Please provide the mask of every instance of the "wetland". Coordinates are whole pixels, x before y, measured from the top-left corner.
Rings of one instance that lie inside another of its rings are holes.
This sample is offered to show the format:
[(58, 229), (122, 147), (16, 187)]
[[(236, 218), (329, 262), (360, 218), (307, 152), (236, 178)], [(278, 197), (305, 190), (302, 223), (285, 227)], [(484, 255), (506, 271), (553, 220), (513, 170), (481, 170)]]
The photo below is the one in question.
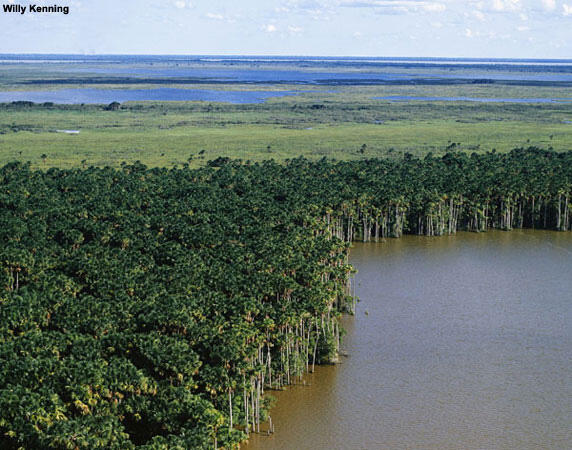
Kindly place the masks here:
[(355, 290), (360, 299), (355, 318), (345, 318), (344, 356), (341, 365), (322, 367), (305, 378), (306, 385), (299, 384), (277, 394), (278, 402), (271, 414), (275, 424), (275, 435), (254, 435), (246, 449), (355, 449), (372, 448), (449, 449), (478, 448), (563, 449), (572, 439), (569, 425), (572, 419), (568, 403), (572, 390), (569, 382), (572, 372), (568, 349), (572, 344), (570, 325), (572, 314), (571, 292), (572, 236), (568, 233), (527, 230), (510, 232), (492, 231), (483, 234), (467, 233), (439, 238), (408, 236), (379, 243), (353, 244), (350, 261), (357, 270)]

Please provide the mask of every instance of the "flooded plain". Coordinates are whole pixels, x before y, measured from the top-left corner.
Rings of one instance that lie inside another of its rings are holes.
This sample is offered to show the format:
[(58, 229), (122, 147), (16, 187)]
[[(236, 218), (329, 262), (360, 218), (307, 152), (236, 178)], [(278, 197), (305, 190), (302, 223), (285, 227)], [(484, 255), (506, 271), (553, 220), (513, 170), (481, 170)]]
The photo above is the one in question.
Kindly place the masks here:
[[(324, 87), (373, 86), (440, 87), (455, 86), (472, 88), (509, 85), (522, 87), (567, 88), (572, 85), (572, 60), (514, 60), (415, 58), (342, 58), (238, 56), (234, 57), (210, 56), (109, 55), (100, 56), (78, 55), (0, 55), (0, 77), (10, 80), (18, 73), (10, 88), (0, 91), (0, 102), (29, 101), (40, 103), (49, 102), (63, 104), (100, 103), (135, 101), (202, 101), (240, 103), (260, 103), (270, 98), (300, 93), (292, 85), (308, 88)], [(389, 100), (461, 101), (535, 103), (559, 103), (570, 99), (560, 99), (558, 92), (554, 97), (524, 98), (518, 94), (516, 98), (439, 96), (417, 98), (413, 96), (380, 97)], [(256, 86), (261, 89), (223, 89), (237, 85)], [(185, 85), (200, 86), (205, 85), (205, 89), (180, 89)], [(154, 86), (149, 89), (139, 89), (143, 85)], [(284, 85), (284, 90), (274, 88)], [(222, 88), (212, 90), (213, 85)]]
[(255, 435), (247, 446), (248, 450), (281, 449), (567, 449), (572, 441), (572, 381), (572, 234), (546, 231), (492, 231), (483, 234), (463, 233), (449, 237), (426, 237), (408, 236), (375, 244), (355, 244), (351, 251), (351, 262), (359, 271), (356, 277), (356, 294), (361, 298), (356, 316), (344, 319), (347, 333), (343, 347), (347, 355), (339, 366), (321, 367), (302, 384), (275, 394), (279, 403), (271, 412), (276, 432), (273, 436)]

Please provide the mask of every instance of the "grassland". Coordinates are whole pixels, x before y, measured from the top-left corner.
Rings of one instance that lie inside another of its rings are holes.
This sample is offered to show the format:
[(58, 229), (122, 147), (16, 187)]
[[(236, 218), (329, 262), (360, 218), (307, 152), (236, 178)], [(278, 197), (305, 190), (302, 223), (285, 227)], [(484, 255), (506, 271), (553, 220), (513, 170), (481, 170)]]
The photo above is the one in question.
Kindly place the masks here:
[[(75, 167), (83, 165), (114, 166), (139, 160), (150, 166), (170, 166), (188, 163), (195, 168), (221, 155), (255, 161), (270, 159), (283, 160), (301, 155), (312, 158), (358, 159), (376, 157), (399, 157), (406, 152), (421, 156), (430, 152), (441, 154), (447, 151), (483, 152), (494, 149), (503, 152), (516, 147), (533, 145), (562, 151), (572, 149), (572, 94), (569, 87), (502, 85), (409, 85), (347, 86), (222, 84), (203, 81), (199, 84), (177, 80), (159, 80), (110, 78), (104, 75), (77, 73), (63, 77), (60, 66), (55, 65), (50, 71), (36, 67), (6, 67), (0, 70), (0, 90), (49, 90), (78, 87), (89, 87), (123, 89), (169, 87), (193, 89), (248, 90), (296, 90), (298, 95), (271, 99), (261, 104), (239, 104), (196, 102), (126, 102), (116, 111), (107, 111), (104, 105), (22, 105), (0, 104), (0, 165), (13, 160), (31, 161), (34, 167)], [(564, 103), (494, 103), (419, 101), (403, 102), (372, 99), (385, 96), (473, 97), (494, 98), (551, 98), (566, 99)], [(79, 130), (80, 134), (64, 134), (57, 130)]]
[[(355, 159), (382, 156), (398, 156), (405, 152), (422, 155), (428, 152), (439, 154), (451, 149), (480, 152), (490, 150), (507, 151), (517, 146), (533, 145), (560, 150), (570, 150), (572, 144), (572, 104), (526, 104), (447, 102), (427, 102), (347, 101), (342, 97), (336, 101), (305, 96), (270, 101), (264, 104), (247, 105), (205, 104), (201, 102), (125, 104), (119, 111), (105, 111), (102, 106), (92, 105), (79, 106), (28, 107), (0, 106), (0, 165), (15, 159), (29, 161), (38, 167), (74, 167), (82, 164), (118, 166), (122, 162), (140, 160), (150, 166), (170, 166), (190, 162), (193, 167), (203, 164), (206, 160), (224, 156), (253, 160), (274, 159), (281, 160), (301, 155), (311, 158)], [(79, 135), (59, 133), (55, 130), (80, 130)]]

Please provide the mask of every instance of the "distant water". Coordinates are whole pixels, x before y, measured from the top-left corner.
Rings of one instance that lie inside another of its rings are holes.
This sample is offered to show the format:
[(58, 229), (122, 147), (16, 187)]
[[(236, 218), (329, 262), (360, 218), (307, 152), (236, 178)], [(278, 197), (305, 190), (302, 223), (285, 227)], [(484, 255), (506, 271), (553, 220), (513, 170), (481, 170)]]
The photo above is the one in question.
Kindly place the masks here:
[(374, 73), (367, 67), (363, 67), (362, 71), (347, 73), (332, 71), (317, 71), (269, 69), (253, 67), (235, 67), (230, 65), (224, 69), (204, 67), (179, 67), (175, 66), (165, 67), (118, 67), (110, 66), (106, 67), (84, 68), (80, 70), (72, 69), (69, 71), (102, 74), (143, 76), (165, 78), (197, 78), (207, 81), (241, 83), (283, 83), (306, 84), (321, 84), (328, 80), (348, 81), (357, 80), (369, 80), (392, 81), (412, 78), (409, 74)]
[(28, 64), (42, 64), (44, 69), (62, 70), (77, 73), (85, 73), (176, 78), (191, 77), (233, 82), (252, 82), (331, 83), (335, 81), (369, 80), (373, 82), (404, 81), (414, 81), (421, 78), (430, 81), (457, 79), (474, 80), (566, 82), (572, 82), (572, 59), (545, 60), (535, 59), (484, 59), (438, 58), (298, 57), (222, 56), (106, 55), (30, 55), (0, 54), (0, 65), (21, 63)]
[(120, 103), (130, 101), (203, 101), (237, 103), (260, 103), (270, 98), (296, 94), (296, 91), (235, 91), (165, 88), (149, 89), (103, 89), (80, 88), (76, 89), (68, 89), (44, 91), (12, 91), (0, 92), (0, 102), (27, 101), (38, 103), (50, 102), (62, 104), (106, 104), (116, 101)]
[(380, 97), (373, 97), (373, 99), (396, 101), (459, 101), (478, 102), (507, 103), (572, 103), (572, 98), (567, 99), (561, 98), (554, 99), (550, 98), (492, 98), (470, 97), (446, 97), (424, 96), (382, 96)]
[[(39, 66), (42, 73), (50, 72), (44, 79), (21, 80), (21, 92), (0, 92), (0, 102), (20, 100), (61, 103), (106, 103), (114, 101), (145, 100), (197, 100), (239, 103), (260, 103), (269, 98), (295, 94), (288, 90), (278, 92), (265, 90), (264, 85), (365, 86), (387, 85), (398, 86), (421, 85), (500, 85), (572, 87), (572, 60), (513, 60), (425, 58), (369, 58), (216, 56), (102, 55), (91, 56), (77, 55), (0, 55), (0, 68), (24, 63), (29, 70)], [(248, 84), (261, 86), (260, 90), (251, 92), (198, 89), (186, 90), (169, 88), (124, 90), (68, 89), (53, 91), (32, 91), (23, 93), (28, 85), (83, 85), (130, 84), (135, 87), (139, 84), (163, 85), (184, 84), (196, 85), (215, 84)], [(458, 97), (459, 100), (496, 102), (500, 101), (545, 103), (560, 101), (558, 99), (487, 99)], [(394, 97), (390, 100), (422, 100), (416, 97)], [(454, 97), (434, 97), (423, 100), (454, 100)]]
[(571, 449), (572, 435), (572, 233), (529, 231), (465, 233), (449, 237), (431, 237), (408, 236), (376, 244), (354, 244), (350, 256), (351, 263), (357, 268), (356, 293), (361, 298), (356, 316), (345, 321), (347, 333), (343, 346), (348, 354), (338, 366), (320, 367), (315, 374), (306, 377), (307, 385), (300, 385), (276, 394), (279, 403), (271, 413), (276, 430), (273, 436), (254, 435), (245, 450), (336, 449), (350, 450), (373, 449), (550, 449)]
[[(347, 84), (400, 84), (411, 82), (430, 84), (444, 84), (448, 81), (469, 82), (473, 80), (486, 80), (500, 82), (572, 82), (572, 66), (565, 65), (557, 66), (523, 66), (516, 64), (507, 65), (491, 64), (441, 63), (399, 62), (364, 62), (328, 61), (322, 62), (299, 60), (296, 65), (291, 61), (284, 65), (293, 69), (284, 70), (260, 61), (241, 61), (235, 62), (213, 61), (201, 62), (200, 66), (180, 64), (137, 65), (127, 67), (115, 64), (99, 67), (69, 68), (70, 72), (102, 74), (108, 75), (165, 78), (195, 78), (220, 82), (247, 83), (281, 83), (326, 85)], [(223, 62), (225, 67), (219, 68)]]

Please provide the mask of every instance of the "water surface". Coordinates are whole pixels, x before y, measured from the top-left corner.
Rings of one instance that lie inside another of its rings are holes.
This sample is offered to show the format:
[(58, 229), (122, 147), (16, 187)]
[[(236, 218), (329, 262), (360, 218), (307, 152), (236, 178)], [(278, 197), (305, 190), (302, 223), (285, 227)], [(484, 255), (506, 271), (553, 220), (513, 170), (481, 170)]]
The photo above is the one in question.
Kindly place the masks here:
[[(320, 87), (379, 86), (521, 86), (570, 87), (572, 83), (572, 60), (449, 59), (444, 58), (347, 58), (232, 56), (105, 55), (0, 55), (0, 78), (8, 76), (11, 81), (17, 65), (26, 76), (12, 82), (20, 92), (0, 92), (0, 102), (25, 101), (63, 103), (102, 103), (151, 100), (162, 101), (196, 100), (237, 103), (260, 103), (271, 97), (296, 94), (286, 90), (292, 85)], [(163, 88), (159, 89), (71, 89), (37, 91), (40, 86), (87, 86), (100, 85), (137, 86), (142, 85), (207, 85), (203, 87), (249, 84), (261, 88), (256, 91)], [(450, 100), (495, 102), (499, 101), (537, 103), (558, 102), (562, 99), (540, 98), (527, 99), (447, 97), (422, 98), (408, 97), (386, 97), (391, 100), (416, 100), (439, 101)], [(273, 85), (284, 85), (284, 90), (277, 91), (264, 88)], [(25, 91), (32, 85), (34, 90)]]
[[(407, 82), (423, 79), (427, 82), (459, 79), (474, 80), (557, 82), (572, 82), (572, 60), (465, 59), (461, 58), (404, 58), (308, 57), (222, 56), (163, 56), (159, 55), (123, 56), (102, 56), (96, 57), (64, 57), (63, 61), (73, 62), (76, 67), (70, 67), (69, 71), (116, 75), (148, 76), (176, 78), (194, 77), (243, 83), (269, 83), (352, 84), (352, 82), (368, 82), (372, 84), (390, 82)], [(63, 60), (60, 55), (55, 59)], [(46, 55), (37, 56), (45, 59)]]
[(405, 102), (410, 101), (461, 101), (488, 103), (568, 103), (572, 102), (572, 98), (569, 99), (565, 98), (499, 98), (471, 97), (463, 97), (455, 96), (457, 97), (437, 96), (379, 96), (372, 99), (396, 101), (401, 101)]
[(356, 292), (361, 297), (356, 318), (346, 320), (347, 335), (344, 346), (350, 355), (337, 367), (324, 367), (306, 378), (309, 386), (296, 386), (285, 392), (278, 393), (279, 403), (272, 413), (276, 428), (274, 436), (254, 436), (246, 449), (569, 449), (572, 441), (572, 324), (572, 233), (537, 231), (514, 231), (510, 232), (461, 233), (457, 236), (433, 238), (410, 236), (377, 244), (356, 244), (351, 252), (351, 261), (358, 270)]
[(113, 102), (142, 101), (205, 101), (235, 103), (260, 103), (270, 98), (297, 94), (293, 91), (236, 91), (214, 90), (169, 88), (141, 89), (109, 89), (75, 88), (71, 89), (36, 91), (10, 91), (0, 92), (0, 102), (27, 101), (38, 103), (50, 102), (61, 104), (105, 104)]

